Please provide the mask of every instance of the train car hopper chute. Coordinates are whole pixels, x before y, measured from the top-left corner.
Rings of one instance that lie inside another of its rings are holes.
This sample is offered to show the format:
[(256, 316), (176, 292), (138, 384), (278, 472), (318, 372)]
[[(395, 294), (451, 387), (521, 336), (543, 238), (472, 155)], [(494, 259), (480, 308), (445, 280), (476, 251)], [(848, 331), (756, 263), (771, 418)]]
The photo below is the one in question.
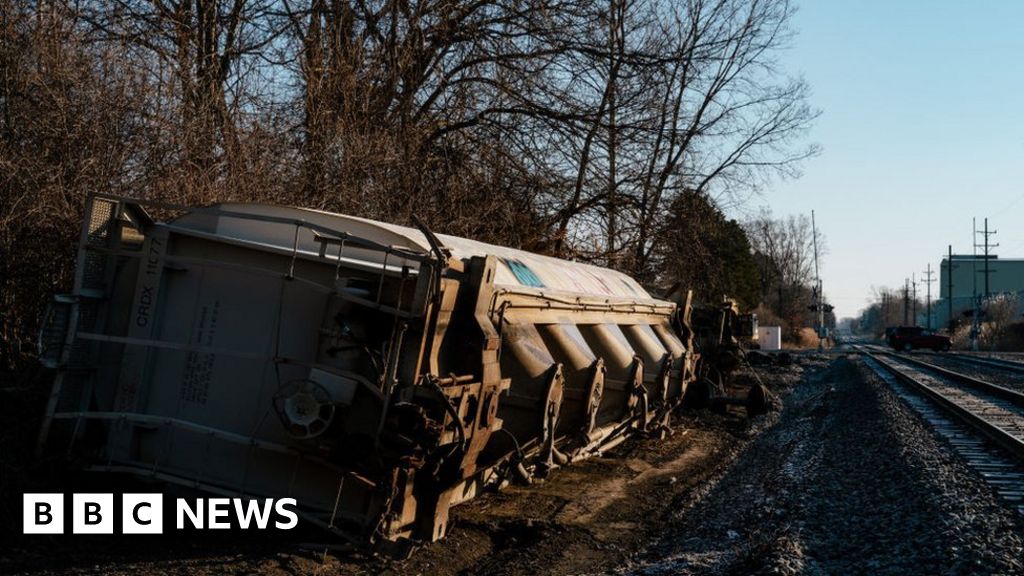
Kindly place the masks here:
[(427, 231), (316, 210), (230, 202), (210, 207), (185, 207), (97, 194), (88, 198), (73, 292), (55, 302), (41, 340), (44, 359), (60, 369), (39, 442), (43, 453), (71, 454), (88, 470), (134, 474), (208, 492), (296, 498), (305, 518), (347, 538), (395, 549), (444, 536), (449, 508), (487, 488), (531, 479), (614, 446), (631, 434), (663, 434), (694, 376), (696, 357), (685, 320), (688, 302), (657, 299), (622, 272)]

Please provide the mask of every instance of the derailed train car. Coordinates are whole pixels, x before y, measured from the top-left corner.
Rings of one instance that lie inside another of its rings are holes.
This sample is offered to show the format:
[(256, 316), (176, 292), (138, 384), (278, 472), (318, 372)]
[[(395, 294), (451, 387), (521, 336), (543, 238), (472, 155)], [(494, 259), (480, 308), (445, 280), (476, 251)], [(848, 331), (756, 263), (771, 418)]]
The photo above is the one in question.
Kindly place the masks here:
[(737, 369), (747, 364), (746, 348), (757, 345), (757, 315), (752, 313), (741, 313), (738, 303), (731, 298), (724, 298), (715, 305), (704, 303), (695, 303), (689, 311), (687, 324), (692, 335), (690, 340), (698, 356), (695, 381), (688, 389), (687, 406), (694, 408), (713, 407), (723, 411), (728, 405), (743, 405), (749, 415), (758, 415), (768, 410), (772, 403), (771, 394), (759, 383), (752, 386), (745, 397), (727, 396), (726, 384)]
[(634, 433), (663, 434), (695, 375), (697, 357), (687, 322), (689, 303), (654, 299), (635, 280), (615, 271), (410, 228), (313, 210), (249, 204), (186, 208), (96, 194), (87, 200), (73, 292), (55, 300), (40, 338), (41, 357), (58, 371), (40, 439), (40, 453), (69, 454), (75, 466), (88, 470), (126, 473), (216, 494), (296, 498), (304, 518), (348, 538), (398, 551), (412, 542), (437, 540), (445, 534), (449, 509), (488, 487), (545, 476), (552, 469), (606, 450)]

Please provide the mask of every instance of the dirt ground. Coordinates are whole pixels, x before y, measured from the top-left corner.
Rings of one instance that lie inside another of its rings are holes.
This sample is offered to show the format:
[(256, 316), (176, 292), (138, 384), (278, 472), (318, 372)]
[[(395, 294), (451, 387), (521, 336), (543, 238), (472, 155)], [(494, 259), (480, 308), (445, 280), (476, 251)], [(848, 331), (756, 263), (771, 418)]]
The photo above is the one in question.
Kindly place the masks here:
[[(158, 550), (136, 537), (26, 537), (13, 533), (0, 557), (0, 572), (49, 573), (234, 573), (278, 574), (299, 573), (348, 574), (570, 574), (609, 571), (621, 566), (653, 542), (661, 539), (669, 518), (691, 504), (708, 489), (751, 440), (777, 420), (777, 411), (749, 420), (741, 408), (730, 408), (725, 414), (702, 411), (676, 419), (673, 433), (666, 440), (634, 438), (606, 454), (556, 471), (546, 481), (487, 495), (455, 508), (448, 537), (444, 541), (424, 547), (406, 561), (394, 561), (305, 543), (323, 538), (314, 531), (287, 542), (248, 533), (204, 535), (201, 541), (192, 536), (163, 535)], [(803, 366), (758, 369), (769, 388), (784, 396), (802, 376)], [(11, 501), (6, 529), (14, 533), (21, 507)], [(19, 491), (16, 482), (5, 487), (8, 496)], [(739, 374), (737, 383), (749, 382), (750, 374)]]
[[(961, 463), (855, 357), (835, 353), (795, 355), (794, 365), (757, 367), (757, 375), (777, 396), (780, 409), (750, 420), (737, 408), (723, 414), (704, 411), (683, 416), (668, 439), (634, 439), (605, 455), (555, 471), (545, 482), (487, 495), (455, 508), (448, 538), (421, 549), (408, 560), (396, 561), (324, 547), (320, 533), (308, 532), (286, 540), (250, 532), (162, 536), (158, 548), (141, 539), (11, 537), (0, 551), (0, 573), (227, 574), (498, 574), (850, 574), (1021, 573), (1023, 527)], [(756, 377), (749, 370), (737, 376), (739, 387)]]
[[(390, 564), (358, 566), (339, 565), (341, 573), (381, 572), (399, 574), (488, 574), (505, 575), (601, 573), (615, 570), (637, 556), (653, 542), (663, 539), (673, 517), (692, 505), (744, 451), (751, 439), (772, 426), (779, 414), (773, 413), (750, 420), (739, 408), (722, 415), (707, 412), (687, 417), (678, 423), (674, 435), (663, 441), (648, 439), (633, 441), (609, 454), (564, 468), (543, 484), (507, 490), (468, 505), (456, 514), (457, 526), (442, 545), (429, 547), (408, 561)], [(785, 394), (799, 378), (801, 367), (790, 367), (770, 377), (774, 389)]]

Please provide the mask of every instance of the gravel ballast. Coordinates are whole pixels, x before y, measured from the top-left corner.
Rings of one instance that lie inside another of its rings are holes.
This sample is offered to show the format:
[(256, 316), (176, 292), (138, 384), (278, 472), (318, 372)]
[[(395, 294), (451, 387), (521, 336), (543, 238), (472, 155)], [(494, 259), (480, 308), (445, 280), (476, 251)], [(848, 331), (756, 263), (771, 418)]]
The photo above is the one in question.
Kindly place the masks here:
[(928, 355), (919, 358), (924, 361), (964, 375), (1009, 388), (1018, 392), (1024, 392), (1024, 373), (1015, 372), (995, 367), (978, 364), (954, 356)]
[(643, 574), (1024, 574), (1023, 526), (1019, 515), (999, 502), (988, 487), (878, 378), (853, 356), (836, 358), (825, 370), (813, 372), (790, 394), (778, 423), (752, 443), (736, 464), (699, 503), (679, 514), (662, 540), (629, 568), (629, 573)]

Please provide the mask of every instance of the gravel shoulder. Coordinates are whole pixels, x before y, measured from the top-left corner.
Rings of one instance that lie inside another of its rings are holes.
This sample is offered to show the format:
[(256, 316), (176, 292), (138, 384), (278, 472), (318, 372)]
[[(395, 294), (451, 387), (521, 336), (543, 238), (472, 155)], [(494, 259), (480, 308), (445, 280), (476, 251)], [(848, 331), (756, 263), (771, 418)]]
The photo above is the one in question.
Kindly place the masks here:
[(676, 517), (665, 538), (625, 571), (640, 574), (1022, 574), (1022, 519), (998, 502), (993, 494), (883, 383), (854, 357), (839, 357), (824, 370), (810, 374), (790, 395), (777, 424), (754, 442), (746, 451), (757, 457), (741, 458), (699, 504)]

